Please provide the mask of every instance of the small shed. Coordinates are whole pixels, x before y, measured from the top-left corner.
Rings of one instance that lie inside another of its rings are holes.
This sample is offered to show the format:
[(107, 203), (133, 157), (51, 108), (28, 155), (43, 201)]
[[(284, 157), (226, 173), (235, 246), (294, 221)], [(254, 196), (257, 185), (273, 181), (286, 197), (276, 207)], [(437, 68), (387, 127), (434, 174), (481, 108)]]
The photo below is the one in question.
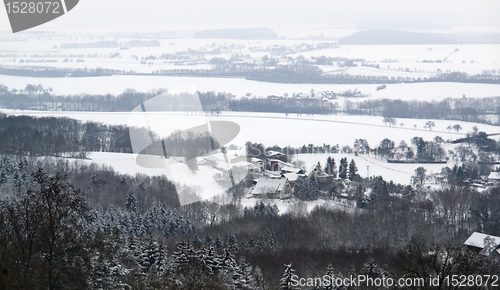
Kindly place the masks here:
[(478, 250), (482, 254), (488, 256), (493, 253), (496, 254), (500, 254), (500, 248), (499, 250), (500, 241), (500, 237), (485, 234), (477, 232), (475, 232), (463, 243), (469, 247)]
[(500, 172), (491, 172), (488, 177), (488, 181), (500, 181)]

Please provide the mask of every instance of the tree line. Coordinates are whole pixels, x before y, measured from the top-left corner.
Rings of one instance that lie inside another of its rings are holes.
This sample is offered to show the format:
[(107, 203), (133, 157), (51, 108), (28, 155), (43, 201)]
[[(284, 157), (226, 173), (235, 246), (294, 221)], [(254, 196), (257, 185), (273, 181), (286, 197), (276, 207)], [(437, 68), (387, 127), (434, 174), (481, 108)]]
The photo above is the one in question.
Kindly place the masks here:
[[(127, 71), (123, 70), (107, 69), (100, 68), (90, 69), (51, 68), (34, 70), (26, 68), (10, 68), (0, 67), (0, 74), (21, 76), (44, 77), (77, 77), (94, 76), (117, 75), (153, 75), (207, 77), (213, 76), (222, 77), (238, 77), (260, 81), (282, 83), (338, 84), (390, 84), (403, 83), (442, 82), (479, 83), (500, 84), (500, 76), (496, 75), (485, 75), (481, 74), (469, 75), (465, 73), (459, 72), (442, 73), (438, 75), (426, 78), (376, 76), (341, 74), (324, 74), (321, 68), (316, 65), (308, 64), (302, 64), (280, 65), (273, 64), (272, 68), (261, 67), (254, 64), (237, 64), (231, 63), (209, 69), (182, 69), (160, 70), (150, 73), (138, 73), (132, 70)], [(353, 60), (345, 60), (342, 65), (349, 66), (355, 66)]]
[[(129, 134), (129, 127), (122, 125), (105, 125), (101, 123), (93, 122), (83, 122), (73, 119), (67, 118), (45, 117), (40, 118), (31, 116), (9, 116), (4, 114), (0, 114), (0, 154), (9, 154), (35, 156), (70, 156), (82, 158), (86, 158), (86, 152), (92, 151), (101, 152), (133, 153)], [(140, 131), (148, 131), (145, 129), (136, 128)]]
[[(363, 115), (382, 116), (388, 118), (405, 118), (458, 120), (491, 124), (499, 123), (491, 120), (490, 116), (499, 116), (500, 108), (500, 97), (478, 98), (449, 98), (439, 101), (406, 101), (389, 99), (353, 101), (345, 100), (342, 109), (330, 101), (319, 98), (314, 98), (279, 96), (271, 96), (264, 98), (247, 96), (238, 98), (230, 93), (212, 92), (197, 92), (204, 112), (213, 114), (225, 111), (258, 112), (275, 112), (289, 114), (335, 114), (341, 112), (357, 115)], [(83, 111), (129, 112), (146, 100), (166, 92), (166, 90), (154, 90), (145, 93), (129, 89), (118, 95), (79, 95), (67, 96), (55, 95), (41, 85), (27, 85), (24, 90), (10, 90), (5, 86), (0, 86), (0, 106), (11, 109)], [(171, 111), (182, 111), (186, 108), (173, 106)]]

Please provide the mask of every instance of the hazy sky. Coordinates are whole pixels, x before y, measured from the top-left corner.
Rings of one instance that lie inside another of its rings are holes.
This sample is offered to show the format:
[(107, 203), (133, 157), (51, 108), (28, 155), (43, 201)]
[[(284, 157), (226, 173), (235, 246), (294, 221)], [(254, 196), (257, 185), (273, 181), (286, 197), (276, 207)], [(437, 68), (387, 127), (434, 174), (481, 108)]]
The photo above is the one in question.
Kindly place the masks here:
[(288, 22), (303, 22), (343, 24), (356, 24), (366, 21), (395, 20), (405, 20), (423, 22), (427, 21), (447, 23), (454, 25), (461, 24), (470, 25), (475, 24), (500, 25), (500, 0), (386, 0), (382, 1), (372, 0), (299, 0), (251, 0), (184, 0), (180, 1), (150, 0), (81, 0), (75, 18), (89, 18), (103, 20), (108, 18), (114, 21), (124, 21), (136, 19), (142, 21), (203, 22), (261, 22), (265, 23)]
[[(64, 16), (66, 21), (89, 22), (125, 22), (129, 21), (202, 22), (227, 23), (314, 23), (337, 24), (359, 24), (369, 22), (374, 24), (387, 23), (392, 27), (397, 28), (400, 21), (403, 28), (407, 23), (425, 28), (432, 26), (438, 27), (484, 25), (500, 27), (500, 0), (343, 0), (299, 0), (254, 0), (250, 1), (234, 0), (168, 0), (80, 0), (79, 4), (71, 12)], [(0, 14), (3, 30), (6, 20), (5, 8)]]

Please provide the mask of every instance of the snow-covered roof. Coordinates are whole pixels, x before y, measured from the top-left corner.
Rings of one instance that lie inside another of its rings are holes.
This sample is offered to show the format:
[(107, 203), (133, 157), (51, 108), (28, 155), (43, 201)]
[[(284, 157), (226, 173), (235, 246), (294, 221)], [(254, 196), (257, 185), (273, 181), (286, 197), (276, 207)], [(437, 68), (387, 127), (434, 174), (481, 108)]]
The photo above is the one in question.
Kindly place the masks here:
[(278, 159), (268, 159), (269, 162), (278, 162), (278, 163), (283, 165), (286, 166), (292, 167), (292, 164), (285, 162), (282, 161)]
[(274, 193), (279, 190), (283, 190), (283, 189), (286, 184), (286, 179), (284, 178), (259, 178), (255, 187), (252, 192), (252, 194), (257, 194)]
[(267, 152), (266, 150), (266, 155), (269, 156), (280, 155), (284, 155), (283, 153), (276, 151), (272, 150), (268, 150)]
[(266, 170), (265, 173), (269, 178), (274, 178), (272, 179), (281, 178), (281, 173), (277, 171), (272, 171)]
[(310, 176), (311, 173), (316, 170), (317, 166), (318, 165), (314, 165), (310, 167), (305, 173), (306, 176)]
[(298, 179), (298, 175), (296, 173), (292, 172), (293, 173), (289, 173), (283, 174), (284, 177), (290, 181), (296, 181)]
[(488, 179), (500, 180), (500, 172), (491, 172), (488, 177)]
[(283, 171), (287, 171), (295, 173), (299, 172), (302, 169), (298, 168), (297, 168), (289, 166), (285, 166), (280, 169)]
[(491, 243), (492, 243), (490, 248), (489, 246), (488, 252), (480, 252), (483, 254), (488, 255), (500, 245), (500, 237), (485, 234), (477, 232), (474, 232), (464, 243), (465, 245), (470, 246), (481, 248), (486, 250), (485, 247), (486, 247), (485, 240), (488, 236), (492, 239)]

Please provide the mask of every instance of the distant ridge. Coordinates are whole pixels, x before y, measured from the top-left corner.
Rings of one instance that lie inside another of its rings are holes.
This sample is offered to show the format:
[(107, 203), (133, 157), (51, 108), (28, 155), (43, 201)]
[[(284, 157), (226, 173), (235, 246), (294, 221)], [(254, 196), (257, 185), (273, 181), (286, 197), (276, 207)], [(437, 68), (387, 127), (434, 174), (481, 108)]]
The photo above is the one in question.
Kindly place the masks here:
[(199, 31), (193, 34), (194, 38), (204, 38), (227, 39), (275, 39), (279, 36), (270, 29), (266, 28), (250, 28), (248, 29), (222, 29)]
[(393, 45), (402, 44), (406, 45), (419, 44), (500, 44), (500, 33), (493, 33), (472, 35), (466, 36), (454, 34), (422, 33), (410, 32), (391, 30), (369, 30), (355, 33), (339, 40), (339, 44), (350, 45)]

